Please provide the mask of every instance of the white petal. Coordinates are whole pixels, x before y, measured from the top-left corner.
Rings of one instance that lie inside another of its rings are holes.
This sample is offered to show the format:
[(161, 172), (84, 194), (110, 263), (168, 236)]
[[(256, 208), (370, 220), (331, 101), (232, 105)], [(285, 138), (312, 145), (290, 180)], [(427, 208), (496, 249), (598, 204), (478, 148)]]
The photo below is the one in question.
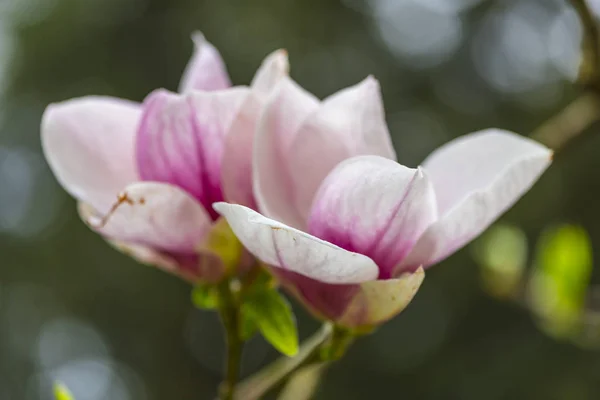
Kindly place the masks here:
[[(510, 168), (530, 159), (537, 160), (537, 164), (531, 166), (536, 170), (536, 165), (543, 171), (550, 163), (552, 151), (539, 143), (511, 132), (495, 129), (488, 129), (462, 136), (449, 142), (432, 152), (422, 164), (434, 186), (438, 202), (438, 211), (443, 215), (461, 202), (472, 192), (485, 189), (507, 172)], [(533, 175), (537, 177), (539, 171), (533, 170)], [(528, 176), (528, 171), (523, 171), (524, 176)]]
[(257, 202), (261, 211), (266, 215), (290, 225), (297, 227), (305, 226), (305, 221), (293, 205), (294, 189), (291, 185), (290, 169), (287, 163), (287, 155), (293, 151), (292, 144), (299, 127), (306, 117), (319, 106), (319, 100), (302, 88), (289, 78), (284, 77), (265, 106), (257, 130), (254, 149), (254, 189)]
[(363, 255), (347, 251), (332, 244), (263, 216), (247, 207), (225, 203), (217, 203), (213, 205), (215, 210), (225, 217), (238, 238), (251, 253), (265, 263), (277, 267), (289, 270), (326, 283), (357, 283), (375, 279), (378, 274), (378, 269), (375, 263), (369, 258)]
[(210, 43), (205, 38), (200, 32), (196, 32), (191, 36), (194, 43), (194, 53), (185, 70), (182, 77), (179, 90), (182, 93), (195, 90), (208, 91), (220, 90), (231, 87), (231, 83), (224, 63), (217, 49)]
[(468, 135), (451, 142), (437, 150), (425, 161), (424, 168), (434, 183), (437, 198), (439, 203), (440, 219), (425, 232), (411, 253), (403, 263), (402, 268), (414, 268), (420, 265), (428, 266), (446, 257), (466, 244), (478, 235), (519, 199), (535, 182), (552, 161), (552, 151), (542, 145), (513, 133), (497, 130), (488, 130)]
[(337, 164), (348, 158), (361, 155), (376, 155), (395, 160), (395, 156), (385, 119), (379, 84), (375, 79), (370, 77), (356, 85), (343, 90), (324, 100), (320, 108), (305, 121), (294, 138), (290, 152), (286, 157), (291, 171), (295, 205), (302, 217), (307, 218), (316, 192), (324, 179)]
[(421, 235), (437, 218), (437, 213), (433, 188), (422, 170), (408, 168), (386, 158), (375, 156), (358, 156), (342, 162), (328, 175), (316, 196), (311, 212), (308, 232), (316, 236), (349, 250), (363, 254), (374, 260), (380, 268), (380, 279), (390, 278), (395, 266), (408, 254)]
[(192, 197), (184, 191), (172, 185), (153, 182), (139, 182), (128, 186), (119, 196), (109, 213), (104, 215), (90, 215), (87, 221), (92, 228), (111, 240), (150, 247), (158, 250), (184, 254), (194, 254), (197, 246), (201, 243), (211, 226), (212, 222), (206, 210)]
[(282, 78), (287, 76), (289, 72), (289, 65), (287, 52), (281, 49), (274, 52), (267, 56), (261, 65), (253, 79), (250, 87), (258, 94), (262, 96), (267, 96), (276, 86), (280, 82)]
[(61, 185), (73, 196), (89, 204), (101, 212), (106, 212), (114, 201), (115, 197), (122, 188), (138, 179), (134, 153), (135, 134), (141, 113), (139, 104), (115, 98), (90, 96), (66, 101), (48, 106), (42, 119), (41, 130), (42, 148), (49, 164)]

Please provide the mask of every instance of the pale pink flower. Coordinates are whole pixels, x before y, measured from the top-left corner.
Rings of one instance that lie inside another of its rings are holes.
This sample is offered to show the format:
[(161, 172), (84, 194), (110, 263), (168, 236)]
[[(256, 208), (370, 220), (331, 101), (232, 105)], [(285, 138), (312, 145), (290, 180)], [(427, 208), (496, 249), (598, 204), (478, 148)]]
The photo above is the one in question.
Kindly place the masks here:
[(49, 164), (61, 185), (80, 202), (80, 213), (87, 223), (110, 242), (143, 262), (160, 266), (190, 280), (216, 281), (222, 277), (224, 270), (221, 259), (202, 246), (218, 218), (211, 206), (214, 201), (228, 201), (254, 207), (255, 200), (252, 191), (252, 147), (256, 125), (262, 106), (273, 87), (288, 71), (287, 54), (282, 50), (274, 52), (266, 58), (249, 87), (232, 87), (219, 52), (199, 34), (194, 34), (195, 52), (182, 78), (179, 94), (160, 89), (150, 94), (142, 104), (115, 98), (96, 96), (83, 97), (48, 106), (43, 117), (41, 131), (43, 149)]
[[(408, 304), (423, 280), (423, 270), (452, 254), (477, 236), (529, 189), (551, 162), (552, 152), (538, 143), (510, 132), (492, 129), (466, 135), (450, 142), (435, 151), (415, 170), (394, 162), (383, 119), (365, 111), (367, 98), (350, 107), (354, 112), (324, 114), (324, 108), (307, 110), (303, 115), (294, 114), (300, 128), (284, 131), (282, 122), (289, 113), (281, 113), (281, 103), (275, 104), (266, 113), (257, 137), (271, 137), (270, 141), (257, 141), (255, 151), (257, 197), (266, 217), (242, 205), (218, 203), (213, 207), (226, 218), (234, 232), (251, 253), (268, 265), (286, 287), (320, 317), (348, 327), (366, 327), (378, 324), (394, 316)], [(368, 147), (373, 155), (356, 156), (338, 163), (344, 154), (365, 152)]]

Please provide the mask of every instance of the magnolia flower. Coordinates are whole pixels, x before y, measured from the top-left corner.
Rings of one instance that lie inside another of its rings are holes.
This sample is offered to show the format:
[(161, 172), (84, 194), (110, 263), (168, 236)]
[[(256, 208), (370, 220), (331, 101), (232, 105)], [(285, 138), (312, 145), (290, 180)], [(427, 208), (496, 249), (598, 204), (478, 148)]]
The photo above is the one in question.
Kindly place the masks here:
[(285, 51), (276, 51), (265, 59), (249, 87), (230, 87), (230, 81), (218, 51), (200, 35), (195, 34), (195, 52), (182, 78), (179, 95), (160, 89), (150, 94), (142, 104), (109, 97), (91, 96), (74, 99), (48, 106), (42, 119), (41, 134), (44, 153), (60, 184), (80, 202), (80, 214), (87, 223), (110, 242), (145, 263), (156, 265), (191, 280), (218, 281), (225, 272), (224, 262), (206, 244), (209, 237), (222, 226), (211, 206), (214, 201), (229, 201), (254, 207), (251, 176), (252, 146), (256, 124), (262, 105), (271, 89), (289, 70)]
[[(492, 129), (466, 135), (450, 142), (435, 151), (416, 170), (396, 163), (383, 122), (355, 104), (355, 114), (337, 114), (326, 121), (323, 110), (295, 117), (304, 121), (295, 136), (285, 136), (267, 113), (257, 137), (270, 136), (277, 139), (271, 142), (256, 141), (256, 193), (266, 217), (244, 206), (221, 202), (214, 205), (215, 210), (225, 217), (236, 235), (251, 253), (268, 265), (283, 284), (318, 316), (346, 327), (364, 328), (376, 325), (394, 316), (409, 303), (424, 278), (423, 270), (445, 258), (475, 238), (529, 189), (551, 162), (552, 152), (538, 143), (510, 132)], [(347, 149), (354, 150), (363, 146), (380, 149), (373, 154), (351, 157), (330, 168)], [(329, 130), (337, 123), (344, 128), (333, 133)], [(279, 105), (273, 105), (270, 113), (277, 114)], [(292, 151), (284, 145), (294, 142), (296, 146)]]

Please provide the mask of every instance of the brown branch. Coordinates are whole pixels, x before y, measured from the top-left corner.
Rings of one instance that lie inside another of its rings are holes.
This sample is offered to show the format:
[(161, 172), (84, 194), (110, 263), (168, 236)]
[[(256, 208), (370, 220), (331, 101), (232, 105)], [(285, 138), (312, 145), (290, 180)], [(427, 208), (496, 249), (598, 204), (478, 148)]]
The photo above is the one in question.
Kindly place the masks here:
[(595, 91), (600, 90), (600, 34), (596, 19), (586, 0), (570, 0), (571, 3), (581, 22), (583, 35), (581, 48), (582, 52), (582, 58), (579, 71), (579, 81), (585, 86), (591, 87)]
[(582, 86), (583, 94), (557, 114), (550, 119), (532, 133), (531, 137), (537, 140), (558, 152), (562, 152), (566, 146), (588, 129), (591, 125), (600, 119), (600, 32), (596, 19), (589, 6), (585, 0), (569, 0), (580, 19), (583, 33), (581, 48), (581, 61), (578, 76), (578, 83)]

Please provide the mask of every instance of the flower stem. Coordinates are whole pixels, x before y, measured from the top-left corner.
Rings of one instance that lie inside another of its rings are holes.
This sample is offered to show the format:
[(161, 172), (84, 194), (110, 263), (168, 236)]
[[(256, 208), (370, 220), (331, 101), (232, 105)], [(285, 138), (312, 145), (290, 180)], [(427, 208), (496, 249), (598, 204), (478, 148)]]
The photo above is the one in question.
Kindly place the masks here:
[(224, 380), (220, 387), (220, 400), (233, 400), (236, 385), (238, 381), (243, 343), (240, 336), (240, 315), (238, 303), (231, 287), (231, 283), (227, 280), (219, 286), (220, 298), (220, 305), (219, 309), (221, 318), (226, 334), (227, 356)]
[[(326, 322), (320, 330), (303, 343), (298, 354), (292, 358), (282, 357), (239, 384), (234, 396), (234, 400), (256, 400), (261, 398), (267, 393), (275, 390), (285, 384), (299, 371), (318, 366), (318, 373), (323, 372), (330, 363), (341, 358), (355, 338), (355, 334)], [(316, 390), (316, 384), (312, 390)]]

